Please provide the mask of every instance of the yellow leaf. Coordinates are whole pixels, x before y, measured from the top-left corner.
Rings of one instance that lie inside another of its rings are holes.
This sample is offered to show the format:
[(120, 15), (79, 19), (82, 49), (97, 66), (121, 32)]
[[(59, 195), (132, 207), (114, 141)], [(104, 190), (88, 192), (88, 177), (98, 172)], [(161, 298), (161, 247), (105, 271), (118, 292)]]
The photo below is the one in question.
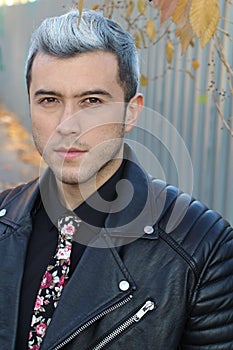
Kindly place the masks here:
[(192, 62), (192, 66), (194, 70), (197, 70), (198, 69), (200, 65), (198, 60), (193, 60)]
[(182, 48), (182, 56), (184, 53), (187, 49), (190, 44), (192, 44), (192, 40), (194, 35), (194, 33), (189, 21), (187, 21), (187, 23), (183, 27), (176, 30), (175, 33), (177, 37), (179, 37)]
[(146, 32), (148, 36), (151, 41), (154, 41), (156, 36), (156, 32), (155, 25), (153, 20), (148, 19), (146, 23)]
[(78, 26), (80, 24), (82, 13), (84, 5), (84, 0), (80, 0), (78, 3), (77, 7), (78, 7), (79, 13)]
[(135, 44), (137, 49), (140, 49), (141, 45), (140, 35), (137, 31), (134, 35)]
[(218, 0), (193, 0), (190, 11), (190, 22), (193, 29), (198, 38), (200, 38), (201, 44), (203, 48), (215, 33), (220, 17), (220, 11), (219, 9)]
[(178, 0), (163, 0), (161, 3), (161, 24), (163, 24), (166, 20), (172, 16), (176, 8)]
[(98, 4), (96, 4), (92, 6), (92, 10), (93, 10), (95, 11), (99, 9), (100, 5)]
[(138, 11), (143, 15), (145, 15), (146, 11), (146, 5), (147, 7), (146, 2), (146, 0), (138, 0), (138, 5), (137, 3)]
[(148, 85), (148, 80), (146, 76), (142, 75), (141, 74), (140, 81), (140, 85), (145, 87), (146, 86)]
[(134, 0), (129, 0), (126, 5), (126, 18), (129, 18), (132, 13), (134, 9)]
[(171, 63), (174, 55), (174, 47), (171, 41), (169, 39), (166, 44), (166, 49), (165, 47), (167, 62), (170, 64)]
[(192, 0), (179, 0), (175, 10), (172, 17), (173, 22), (177, 24), (178, 28), (182, 28), (187, 23), (189, 16), (191, 5)]

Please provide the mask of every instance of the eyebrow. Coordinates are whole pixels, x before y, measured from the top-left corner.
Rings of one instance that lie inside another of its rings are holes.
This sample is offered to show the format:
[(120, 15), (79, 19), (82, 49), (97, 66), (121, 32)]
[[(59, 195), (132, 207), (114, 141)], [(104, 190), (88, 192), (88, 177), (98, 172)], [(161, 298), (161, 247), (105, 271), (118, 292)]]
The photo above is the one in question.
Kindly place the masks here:
[(105, 90), (101, 89), (97, 89), (95, 90), (91, 90), (85, 91), (82, 93), (76, 96), (81, 97), (83, 97), (89, 95), (101, 95), (106, 96), (112, 98), (112, 95), (108, 92)]
[[(112, 98), (112, 95), (108, 92), (106, 90), (100, 89), (95, 89), (93, 90), (89, 90), (85, 91), (80, 94), (75, 95), (75, 97), (84, 97), (90, 95), (101, 95), (106, 96), (110, 98)], [(62, 94), (56, 91), (51, 90), (39, 89), (34, 94), (35, 97), (43, 95), (47, 95), (60, 97), (64, 96)]]
[(34, 93), (35, 98), (36, 97), (42, 95), (46, 95), (55, 96), (62, 97), (62, 94), (59, 93), (55, 91), (49, 90), (40, 89), (38, 90)]

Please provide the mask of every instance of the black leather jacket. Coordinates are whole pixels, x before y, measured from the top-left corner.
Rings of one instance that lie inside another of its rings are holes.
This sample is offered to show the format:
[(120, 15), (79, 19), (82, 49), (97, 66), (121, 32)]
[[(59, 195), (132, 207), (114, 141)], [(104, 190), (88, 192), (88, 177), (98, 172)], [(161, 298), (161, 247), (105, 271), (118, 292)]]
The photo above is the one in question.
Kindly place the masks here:
[[(125, 170), (125, 176), (134, 185), (134, 194), (132, 205), (118, 214), (109, 214), (107, 221), (111, 224), (112, 229), (103, 229), (99, 238), (100, 246), (106, 245), (106, 248), (99, 248), (94, 245), (88, 247), (64, 291), (46, 335), (41, 350), (59, 349), (74, 350), (98, 350), (102, 349), (117, 350), (171, 350), (175, 349), (198, 350), (233, 350), (233, 236), (231, 228), (217, 213), (209, 210), (201, 203), (178, 191), (178, 189), (151, 178), (137, 166), (133, 155), (129, 152), (128, 156), (133, 162), (128, 164)], [(0, 279), (0, 350), (13, 350), (16, 336), (20, 291), (27, 245), (31, 231), (31, 212), (39, 191), (38, 182), (34, 182), (3, 193), (0, 198), (0, 254), (1, 258)], [(118, 198), (123, 199), (127, 193), (123, 188)], [(126, 222), (127, 215), (135, 217), (130, 223)], [(141, 205), (146, 192), (147, 201)]]

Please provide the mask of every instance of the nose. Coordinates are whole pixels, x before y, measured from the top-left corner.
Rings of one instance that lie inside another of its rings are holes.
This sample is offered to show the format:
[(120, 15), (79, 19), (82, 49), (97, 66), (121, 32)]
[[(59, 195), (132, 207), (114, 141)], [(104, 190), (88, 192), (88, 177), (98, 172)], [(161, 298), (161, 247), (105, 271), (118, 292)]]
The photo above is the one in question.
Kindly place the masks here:
[(60, 119), (59, 123), (56, 128), (56, 131), (61, 134), (63, 135), (76, 134), (80, 134), (81, 130), (80, 125), (80, 121), (78, 117), (77, 109), (74, 108), (70, 106), (65, 106), (61, 116)]

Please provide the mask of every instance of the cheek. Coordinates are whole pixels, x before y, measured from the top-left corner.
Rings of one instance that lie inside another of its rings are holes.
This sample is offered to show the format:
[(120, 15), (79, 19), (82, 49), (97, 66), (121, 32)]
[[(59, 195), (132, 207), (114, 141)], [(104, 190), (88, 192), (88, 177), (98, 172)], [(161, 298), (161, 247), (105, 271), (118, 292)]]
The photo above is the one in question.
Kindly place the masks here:
[(99, 126), (85, 133), (85, 140), (92, 144), (96, 144), (100, 143), (104, 141), (121, 138), (123, 137), (123, 133), (124, 127), (122, 123), (118, 123), (120, 124), (110, 124)]
[(43, 139), (47, 140), (51, 137), (53, 137), (54, 132), (56, 128), (56, 126), (53, 122), (52, 119), (47, 118), (49, 117), (44, 117), (40, 115), (35, 114), (31, 114), (31, 121), (33, 134), (36, 135), (41, 139)]
[(47, 139), (52, 136), (53, 132), (53, 130), (49, 125), (48, 123), (44, 123), (40, 121), (33, 121), (32, 119), (32, 130), (34, 134), (39, 136), (41, 140), (42, 139)]

